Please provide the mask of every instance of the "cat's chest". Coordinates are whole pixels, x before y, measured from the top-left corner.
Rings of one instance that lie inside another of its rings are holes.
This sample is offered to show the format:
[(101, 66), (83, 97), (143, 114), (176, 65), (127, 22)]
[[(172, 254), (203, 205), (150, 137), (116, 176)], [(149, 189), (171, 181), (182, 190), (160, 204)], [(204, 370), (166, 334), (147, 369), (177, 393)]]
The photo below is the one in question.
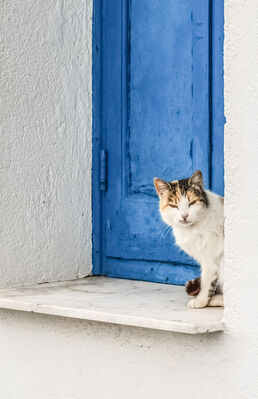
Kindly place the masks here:
[(185, 231), (175, 230), (174, 233), (177, 245), (183, 250), (198, 261), (200, 262), (204, 251), (208, 248), (208, 241), (207, 236), (201, 233), (196, 232), (192, 232), (188, 235)]

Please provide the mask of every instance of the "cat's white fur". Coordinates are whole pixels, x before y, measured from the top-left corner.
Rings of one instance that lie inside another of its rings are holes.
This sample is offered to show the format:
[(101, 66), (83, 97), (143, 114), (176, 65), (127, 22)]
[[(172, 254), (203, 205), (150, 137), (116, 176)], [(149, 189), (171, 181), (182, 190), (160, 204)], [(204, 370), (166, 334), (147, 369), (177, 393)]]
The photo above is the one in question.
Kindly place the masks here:
[[(223, 306), (223, 295), (215, 295), (210, 298), (210, 292), (213, 282), (217, 280), (217, 284), (219, 284), (222, 290), (223, 284), (224, 254), (224, 207), (223, 198), (205, 189), (209, 204), (207, 208), (198, 202), (189, 207), (189, 200), (183, 195), (178, 203), (178, 209), (167, 206), (164, 210), (160, 210), (162, 218), (168, 225), (172, 226), (176, 242), (179, 247), (199, 262), (201, 266), (201, 290), (197, 297), (190, 300), (188, 304), (189, 308), (202, 308), (208, 306)], [(185, 222), (183, 216), (187, 216), (187, 222)]]

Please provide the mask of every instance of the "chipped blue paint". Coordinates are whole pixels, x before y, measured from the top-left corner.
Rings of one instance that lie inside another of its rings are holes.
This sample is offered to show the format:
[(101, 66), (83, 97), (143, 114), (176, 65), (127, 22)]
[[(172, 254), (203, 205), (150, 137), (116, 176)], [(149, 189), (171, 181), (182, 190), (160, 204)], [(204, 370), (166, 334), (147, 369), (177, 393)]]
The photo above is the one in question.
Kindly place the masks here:
[[(206, 186), (219, 193), (223, 192), (223, 56), (223, 0), (218, 0), (215, 5), (211, 0), (140, 0), (110, 0), (106, 2), (95, 0), (94, 10), (93, 71), (93, 219), (93, 253), (94, 273), (116, 277), (131, 278), (168, 283), (181, 284), (199, 274), (199, 267), (189, 257), (174, 246), (172, 235), (161, 222), (158, 212), (158, 200), (153, 188), (153, 177), (157, 176), (165, 179), (182, 178), (190, 175), (197, 167), (203, 171)], [(108, 180), (107, 191), (100, 192), (99, 182), (100, 178), (99, 162), (100, 150), (106, 150), (108, 154)]]

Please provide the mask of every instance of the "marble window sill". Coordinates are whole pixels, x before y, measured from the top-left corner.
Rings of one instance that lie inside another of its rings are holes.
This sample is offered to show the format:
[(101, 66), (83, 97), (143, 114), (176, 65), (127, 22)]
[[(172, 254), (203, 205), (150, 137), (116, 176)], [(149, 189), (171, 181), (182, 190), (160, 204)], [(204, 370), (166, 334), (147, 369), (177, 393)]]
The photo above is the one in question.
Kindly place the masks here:
[(0, 308), (16, 310), (88, 320), (162, 330), (190, 334), (210, 333), (224, 330), (223, 313), (223, 308), (208, 308), (196, 310), (191, 310), (186, 307), (188, 299), (183, 287), (146, 282), (98, 277), (87, 277), (79, 280), (40, 284), (33, 286), (0, 290)]

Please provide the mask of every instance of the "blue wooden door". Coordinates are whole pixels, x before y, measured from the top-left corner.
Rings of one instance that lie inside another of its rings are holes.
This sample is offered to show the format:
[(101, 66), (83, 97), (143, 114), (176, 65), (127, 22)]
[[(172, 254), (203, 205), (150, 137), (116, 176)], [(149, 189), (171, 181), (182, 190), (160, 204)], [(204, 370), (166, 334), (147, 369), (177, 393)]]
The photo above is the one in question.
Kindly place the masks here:
[[(99, 82), (99, 97), (97, 103), (99, 119), (93, 161), (97, 162), (100, 150), (100, 166), (95, 166), (93, 177), (95, 181), (93, 201), (94, 213), (94, 246), (95, 273), (111, 276), (181, 284), (199, 274), (199, 269), (192, 259), (177, 249), (171, 233), (161, 221), (158, 210), (158, 200), (153, 187), (153, 177), (171, 180), (190, 176), (196, 168), (202, 170), (206, 186), (220, 193), (223, 191), (223, 122), (223, 100), (218, 94), (221, 89), (222, 69), (221, 64), (222, 46), (216, 38), (212, 26), (213, 17), (217, 12), (223, 24), (223, 13), (212, 7), (211, 2), (207, 0), (110, 0), (103, 3), (101, 11), (95, 12), (102, 30), (97, 30), (94, 51), (98, 53), (95, 59), (100, 68), (94, 76)], [(218, 58), (215, 62), (212, 56), (217, 45)], [(214, 133), (214, 125), (217, 119), (217, 137)]]

